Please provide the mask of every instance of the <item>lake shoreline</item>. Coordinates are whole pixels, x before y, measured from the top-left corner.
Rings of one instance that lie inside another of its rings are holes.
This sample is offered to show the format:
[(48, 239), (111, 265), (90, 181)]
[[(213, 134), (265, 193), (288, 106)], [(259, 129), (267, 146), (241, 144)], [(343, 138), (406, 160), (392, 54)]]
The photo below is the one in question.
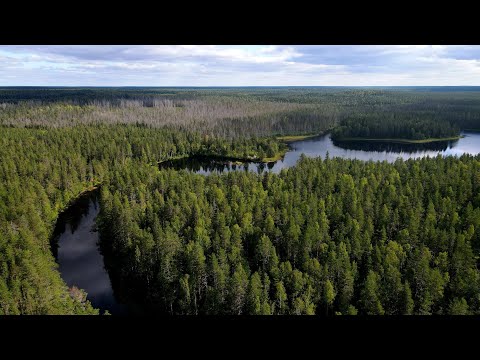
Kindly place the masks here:
[(388, 143), (411, 144), (422, 144), (438, 142), (453, 141), (459, 140), (465, 136), (461, 135), (460, 136), (444, 138), (434, 138), (418, 140), (409, 139), (379, 138), (381, 139), (369, 138), (356, 137), (338, 138), (332, 138), (332, 140), (340, 142), (381, 142)]
[(273, 157), (259, 158), (243, 158), (230, 156), (198, 154), (194, 154), (187, 156), (175, 157), (157, 162), (158, 165), (167, 164), (172, 161), (185, 160), (211, 160), (221, 164), (225, 164), (242, 165), (246, 163), (265, 163), (263, 164), (273, 163), (284, 158), (285, 154), (291, 149), (288, 146), (277, 153)]
[(327, 135), (334, 128), (330, 128), (326, 130), (318, 133), (312, 134), (313, 133), (302, 135), (287, 135), (277, 136), (276, 139), (288, 145), (291, 143), (295, 142), (300, 141), (311, 139), (322, 136)]
[(276, 137), (276, 139), (287, 144), (298, 141), (306, 140), (307, 139), (312, 138), (323, 135), (325, 134), (310, 134), (308, 135), (293, 135)]
[(175, 156), (168, 159), (162, 160), (157, 162), (157, 165), (177, 160), (192, 159), (212, 160), (221, 163), (227, 164), (242, 165), (246, 163), (261, 163), (265, 164), (274, 163), (284, 158), (286, 154), (291, 150), (291, 145), (292, 143), (315, 138), (328, 134), (331, 129), (320, 133), (301, 135), (293, 135), (279, 136), (275, 137), (276, 140), (288, 146), (277, 152), (274, 156), (261, 158), (255, 157), (250, 157), (246, 158), (240, 157), (219, 155), (215, 154), (196, 154)]
[[(158, 163), (159, 167), (179, 171), (191, 171), (202, 175), (217, 174), (230, 171), (247, 171), (259, 174), (266, 172), (277, 174), (296, 165), (303, 153), (308, 157), (325, 157), (327, 153), (331, 157), (339, 157), (356, 159), (364, 161), (386, 161), (393, 163), (399, 157), (405, 159), (428, 156), (432, 157), (438, 154), (447, 155), (446, 150), (422, 150), (426, 147), (430, 148), (439, 145), (413, 144), (386, 144), (387, 150), (374, 148), (378, 148), (380, 144), (374, 141), (364, 150), (358, 150), (340, 147), (334, 143), (328, 133), (317, 135), (302, 135), (303, 140), (287, 143), (288, 150), (282, 155), (283, 160), (274, 165), (249, 159), (248, 162), (236, 162), (234, 157), (212, 156), (204, 155), (180, 156)], [(105, 238), (101, 239), (101, 233), (87, 232), (85, 237), (100, 237), (98, 252), (95, 243), (90, 241), (91, 256), (97, 259), (95, 263), (98, 274), (103, 274), (103, 285), (112, 287), (107, 292), (107, 298), (101, 296), (80, 283), (78, 287), (84, 289), (91, 304), (100, 311), (107, 310), (114, 315), (132, 314), (138, 310), (133, 309), (132, 304), (123, 302), (120, 283), (122, 279), (113, 275), (114, 259), (108, 251), (108, 242)], [(98, 190), (101, 183), (85, 187), (66, 207), (65, 211), (70, 211), (82, 206), (82, 198)], [(467, 134), (460, 142), (444, 145), (461, 147), (462, 142), (468, 142), (462, 149), (466, 151), (472, 143), (476, 146), (473, 154), (479, 154), (480, 134)], [(70, 228), (58, 233), (59, 237), (64, 234), (64, 241), (58, 249), (68, 249), (68, 239), (78, 235), (78, 231), (84, 231), (91, 226), (80, 223), (79, 227), (71, 234)], [(65, 272), (65, 266), (73, 268), (74, 263), (67, 263), (65, 259), (60, 274), (66, 285), (73, 272)], [(392, 148), (409, 148), (412, 147), (422, 148), (411, 154), (402, 150), (388, 150)], [(206, 161), (206, 165), (201, 163), (192, 165), (187, 164), (189, 159)], [(60, 214), (56, 221), (67, 223), (69, 216), (60, 218)], [(101, 264), (106, 271), (107, 279), (99, 263), (98, 253), (102, 256)], [(91, 264), (86, 262), (85, 269), (91, 269)], [(83, 221), (87, 221), (87, 217), (79, 217)], [(102, 202), (98, 201), (99, 210)], [(362, 143), (357, 141), (350, 145)], [(180, 165), (181, 169), (173, 168)]]

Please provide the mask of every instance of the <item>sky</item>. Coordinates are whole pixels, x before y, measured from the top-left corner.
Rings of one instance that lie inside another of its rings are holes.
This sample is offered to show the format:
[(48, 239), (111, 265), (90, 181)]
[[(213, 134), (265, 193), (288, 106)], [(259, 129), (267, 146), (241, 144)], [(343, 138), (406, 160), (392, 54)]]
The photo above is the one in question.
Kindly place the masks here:
[(144, 45), (45, 45), (25, 46), (0, 46), (0, 86), (470, 86), (480, 86), (480, 46), (456, 45), (300, 45)]

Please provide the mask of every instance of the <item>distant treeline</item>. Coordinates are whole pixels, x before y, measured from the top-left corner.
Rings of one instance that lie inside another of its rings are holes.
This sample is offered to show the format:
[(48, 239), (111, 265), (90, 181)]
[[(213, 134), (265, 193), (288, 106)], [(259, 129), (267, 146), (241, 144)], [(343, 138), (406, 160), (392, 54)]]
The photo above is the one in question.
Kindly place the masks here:
[(332, 139), (356, 138), (391, 139), (404, 139), (421, 140), (435, 138), (446, 138), (458, 136), (460, 132), (460, 128), (452, 121), (434, 119), (434, 118), (420, 118), (415, 115), (406, 114), (386, 113), (380, 114), (376, 113), (364, 117), (358, 116), (353, 116), (340, 122), (340, 125), (335, 128), (332, 132)]
[(253, 99), (242, 100), (231, 97), (217, 97), (204, 100), (181, 100), (159, 99), (151, 100), (151, 106), (145, 106), (145, 100), (119, 100), (118, 105), (106, 100), (99, 100), (86, 105), (78, 105), (67, 103), (42, 104), (27, 102), (16, 104), (0, 104), (0, 125), (15, 127), (55, 128), (89, 124), (137, 124), (149, 127), (167, 127), (190, 132), (229, 138), (252, 137), (293, 134), (318, 133), (333, 127), (337, 120), (337, 113), (327, 105), (301, 104), (285, 102), (270, 102)]
[[(386, 127), (403, 132), (402, 121), (425, 137), (430, 130), (419, 123), (438, 131), (438, 124), (450, 124), (452, 129), (480, 129), (480, 92), (447, 92), (371, 89), (317, 88), (169, 89), (146, 88), (44, 89), (0, 88), (0, 314), (98, 314), (79, 291), (67, 288), (57, 269), (49, 244), (54, 225), (59, 213), (82, 192), (102, 183), (101, 235), (112, 240), (111, 246), (102, 240), (113, 278), (133, 285), (149, 304), (166, 313), (361, 313), (479, 313), (479, 277), (476, 259), (479, 253), (479, 157), (432, 159), (386, 164), (336, 160), (302, 160), (300, 166), (277, 175), (234, 174), (206, 177), (169, 170), (158, 170), (157, 162), (196, 154), (251, 158), (269, 156), (282, 149), (274, 135), (312, 134), (327, 131), (354, 118), (377, 119), (387, 113)], [(120, 293), (129, 298), (137, 296), (121, 284)], [(111, 267), (114, 258), (121, 268)]]
[(480, 91), (470, 91), (452, 88), (414, 88), (410, 89), (396, 88), (389, 89), (369, 88), (307, 88), (68, 88), (0, 88), (0, 125), (15, 126), (63, 127), (91, 123), (139, 123), (154, 127), (168, 126), (227, 137), (260, 136), (316, 133), (342, 125), (336, 132), (336, 136), (402, 137), (412, 139), (421, 139), (457, 135), (460, 129), (480, 129)]

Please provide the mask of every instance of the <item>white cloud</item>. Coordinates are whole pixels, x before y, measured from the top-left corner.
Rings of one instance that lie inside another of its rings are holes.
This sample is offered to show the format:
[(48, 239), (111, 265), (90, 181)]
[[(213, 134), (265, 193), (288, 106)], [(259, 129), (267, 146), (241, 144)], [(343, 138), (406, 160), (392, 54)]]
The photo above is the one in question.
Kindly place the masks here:
[(83, 46), (0, 46), (0, 86), (45, 85), (123, 86), (127, 85), (148, 86), (272, 86), (293, 85), (320, 86), (339, 85), (343, 86), (446, 85), (480, 85), (480, 46), (409, 45), (331, 46), (260, 46), (256, 45), (234, 46), (205, 45), (113, 46)]

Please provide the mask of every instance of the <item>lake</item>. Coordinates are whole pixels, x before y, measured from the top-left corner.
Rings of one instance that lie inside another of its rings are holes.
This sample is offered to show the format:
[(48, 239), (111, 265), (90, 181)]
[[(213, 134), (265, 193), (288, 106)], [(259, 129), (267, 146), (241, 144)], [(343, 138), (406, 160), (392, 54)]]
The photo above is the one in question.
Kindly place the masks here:
[[(52, 251), (59, 265), (59, 270), (62, 277), (69, 287), (74, 285), (85, 290), (88, 294), (87, 299), (91, 301), (93, 306), (103, 311), (108, 309), (110, 313), (117, 315), (132, 313), (133, 307), (129, 304), (128, 311), (126, 306), (119, 303), (114, 293), (109, 276), (104, 266), (104, 258), (98, 246), (99, 234), (94, 230), (95, 219), (99, 212), (98, 191), (94, 191), (81, 197), (64, 212), (59, 216), (52, 240)], [(182, 159), (161, 163), (160, 167), (174, 168), (179, 170), (186, 169), (201, 174), (221, 173), (227, 171), (251, 171), (260, 172), (269, 171), (277, 173), (284, 169), (295, 165), (302, 154), (312, 157), (325, 157), (327, 153), (332, 157), (353, 158), (363, 160), (373, 160), (393, 162), (399, 157), (405, 159), (429, 156), (434, 157), (438, 155), (447, 156), (457, 156), (467, 153), (475, 155), (480, 153), (480, 133), (464, 132), (465, 137), (457, 141), (416, 145), (380, 143), (334, 143), (328, 134), (323, 136), (300, 141), (290, 144), (290, 151), (286, 153), (283, 160), (268, 164), (254, 163), (239, 165), (225, 164), (214, 160)]]
[(260, 173), (267, 171), (277, 173), (296, 164), (302, 154), (311, 157), (320, 157), (325, 158), (328, 152), (329, 158), (336, 157), (365, 160), (394, 162), (398, 158), (405, 159), (442, 156), (459, 156), (466, 153), (474, 155), (480, 154), (480, 132), (462, 132), (463, 137), (458, 140), (423, 144), (402, 144), (371, 142), (336, 142), (331, 139), (329, 134), (291, 143), (290, 148), (283, 160), (268, 164), (260, 163), (247, 163), (240, 165), (235, 165), (231, 163), (224, 163), (214, 160), (197, 159), (187, 158), (160, 163), (160, 168), (172, 168), (177, 170), (186, 169), (202, 175), (232, 171), (250, 171)]

